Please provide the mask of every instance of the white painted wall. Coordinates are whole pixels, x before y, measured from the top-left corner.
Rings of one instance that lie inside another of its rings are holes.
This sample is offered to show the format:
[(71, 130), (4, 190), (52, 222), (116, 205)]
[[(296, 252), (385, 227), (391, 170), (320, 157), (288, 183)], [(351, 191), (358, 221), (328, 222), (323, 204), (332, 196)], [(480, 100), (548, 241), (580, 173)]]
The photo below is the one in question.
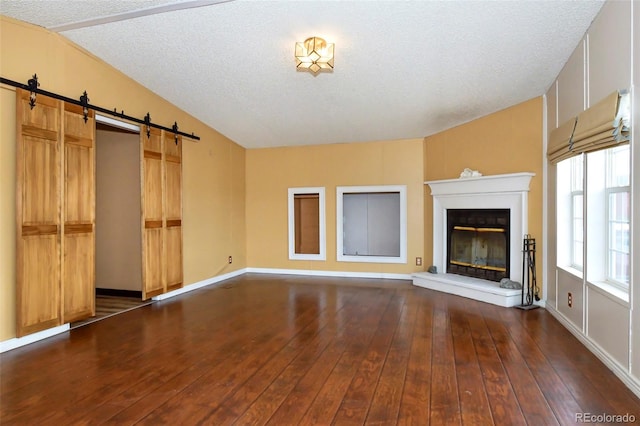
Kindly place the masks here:
[(612, 332), (612, 330), (628, 330), (630, 313), (629, 305), (620, 300), (609, 297), (607, 293), (591, 285), (587, 289), (586, 312), (587, 336), (600, 346), (622, 366), (629, 366), (629, 334), (624, 332)]
[[(557, 310), (581, 331), (584, 332), (583, 314), (584, 312), (584, 283), (582, 279), (560, 268), (556, 268), (558, 285), (557, 296)], [(569, 306), (569, 295), (571, 295), (572, 302), (571, 306)]]
[[(556, 247), (555, 200), (556, 166), (549, 166), (547, 172), (547, 221), (548, 261), (546, 291), (549, 310), (563, 322), (627, 384), (636, 394), (640, 394), (640, 302), (635, 301), (636, 288), (640, 286), (640, 264), (638, 254), (640, 250), (640, 238), (638, 230), (640, 223), (640, 151), (638, 145), (640, 138), (639, 94), (635, 90), (631, 145), (632, 165), (632, 265), (630, 301), (626, 302), (591, 284), (582, 278), (555, 267), (558, 254), (554, 252)], [(547, 133), (597, 102), (615, 90), (629, 89), (640, 80), (640, 42), (633, 45), (632, 40), (640, 35), (640, 2), (608, 0), (546, 95), (547, 105)], [(568, 292), (572, 294), (573, 306), (569, 307), (567, 301)], [(585, 244), (589, 244), (588, 233)]]
[(576, 116), (585, 109), (585, 92), (586, 88), (585, 81), (586, 68), (585, 57), (585, 41), (582, 40), (568, 60), (561, 72), (557, 78), (557, 101), (558, 127), (571, 118)]
[[(632, 38), (631, 33), (631, 1), (609, 1), (604, 6), (597, 18), (593, 23), (588, 32), (588, 93), (587, 106), (593, 105), (617, 89), (630, 89), (631, 83)], [(640, 34), (636, 34), (636, 40), (637, 38)]]

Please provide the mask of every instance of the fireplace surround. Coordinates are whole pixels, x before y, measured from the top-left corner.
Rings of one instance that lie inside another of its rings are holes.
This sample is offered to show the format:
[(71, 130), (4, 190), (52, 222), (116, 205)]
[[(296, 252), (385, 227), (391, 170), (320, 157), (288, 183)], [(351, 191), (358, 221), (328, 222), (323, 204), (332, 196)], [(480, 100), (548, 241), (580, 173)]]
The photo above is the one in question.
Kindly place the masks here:
[[(459, 295), (503, 306), (514, 306), (520, 303), (521, 290), (501, 289), (495, 277), (469, 277), (457, 272), (453, 274), (448, 266), (450, 258), (448, 247), (449, 210), (508, 210), (508, 238), (505, 245), (508, 249), (505, 261), (505, 277), (518, 282), (522, 281), (522, 242), (524, 235), (528, 233), (528, 199), (529, 185), (534, 173), (524, 172), (519, 173), (473, 177), (424, 182), (430, 187), (433, 200), (433, 265), (437, 267), (438, 273), (432, 274), (427, 272), (414, 274), (413, 281), (415, 285)], [(474, 226), (468, 228), (499, 228), (504, 226)], [(493, 232), (484, 230), (480, 232)]]

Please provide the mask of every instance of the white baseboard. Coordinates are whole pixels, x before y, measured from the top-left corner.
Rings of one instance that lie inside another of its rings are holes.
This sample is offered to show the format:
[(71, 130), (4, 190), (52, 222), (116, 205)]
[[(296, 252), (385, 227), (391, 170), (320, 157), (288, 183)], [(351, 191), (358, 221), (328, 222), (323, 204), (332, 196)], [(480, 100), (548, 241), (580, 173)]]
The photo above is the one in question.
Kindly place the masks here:
[(67, 331), (71, 328), (69, 324), (65, 324), (63, 325), (38, 332), (30, 334), (26, 336), (19, 338), (14, 338), (0, 342), (0, 353), (1, 353), (45, 339)]
[(640, 381), (632, 376), (629, 371), (590, 338), (583, 334), (581, 330), (577, 328), (574, 324), (559, 311), (554, 308), (551, 304), (547, 304), (546, 310), (566, 328), (588, 349), (610, 369), (636, 396), (640, 398)]
[(377, 272), (358, 272), (336, 271), (312, 270), (287, 269), (267, 268), (246, 268), (247, 273), (279, 274), (290, 275), (320, 276), (354, 278), (373, 278), (384, 279), (407, 280), (411, 280), (411, 274), (375, 273)]
[(215, 284), (220, 282), (243, 274), (247, 272), (247, 268), (243, 268), (229, 273), (213, 277), (208, 279), (193, 283), (178, 289), (153, 297), (152, 300), (159, 301), (174, 297), (179, 295), (199, 289), (203, 287)]

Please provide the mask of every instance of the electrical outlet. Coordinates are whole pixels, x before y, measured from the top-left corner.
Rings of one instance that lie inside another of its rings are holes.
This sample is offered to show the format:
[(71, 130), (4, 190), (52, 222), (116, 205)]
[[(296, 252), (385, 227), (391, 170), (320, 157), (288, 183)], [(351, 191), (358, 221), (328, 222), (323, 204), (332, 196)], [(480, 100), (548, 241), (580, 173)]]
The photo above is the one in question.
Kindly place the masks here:
[(568, 293), (568, 307), (572, 307), (572, 293)]
[(228, 263), (231, 264), (232, 264), (232, 256), (230, 256), (232, 255), (228, 256)]
[(416, 266), (422, 266), (422, 258), (420, 257), (416, 257)]

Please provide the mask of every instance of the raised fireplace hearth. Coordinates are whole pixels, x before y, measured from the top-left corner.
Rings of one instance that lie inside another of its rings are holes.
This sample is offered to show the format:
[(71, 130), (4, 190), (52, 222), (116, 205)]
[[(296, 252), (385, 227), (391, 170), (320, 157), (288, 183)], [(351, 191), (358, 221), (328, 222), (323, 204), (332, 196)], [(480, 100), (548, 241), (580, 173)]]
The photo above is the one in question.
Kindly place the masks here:
[(431, 189), (433, 200), (433, 264), (439, 272), (435, 275), (427, 272), (413, 274), (414, 285), (471, 298), (503, 306), (514, 306), (521, 303), (521, 290), (499, 288), (499, 280), (505, 278), (520, 282), (522, 278), (522, 239), (528, 232), (528, 196), (530, 180), (535, 173), (520, 173), (474, 177), (425, 182)]

